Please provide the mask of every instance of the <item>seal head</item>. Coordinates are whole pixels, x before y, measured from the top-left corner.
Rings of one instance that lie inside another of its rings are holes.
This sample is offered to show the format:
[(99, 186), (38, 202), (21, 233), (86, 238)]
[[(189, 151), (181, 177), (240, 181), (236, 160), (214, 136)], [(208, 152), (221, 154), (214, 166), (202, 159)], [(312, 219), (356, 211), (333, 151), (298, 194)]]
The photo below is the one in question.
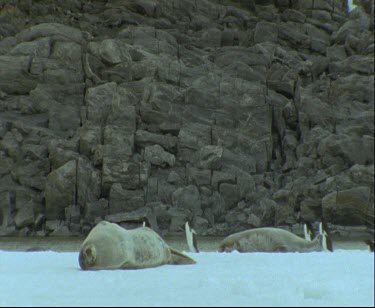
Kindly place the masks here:
[(87, 244), (80, 250), (79, 257), (79, 263), (80, 267), (84, 270), (87, 270), (94, 266), (96, 261), (96, 256), (97, 256), (95, 247), (91, 244)]

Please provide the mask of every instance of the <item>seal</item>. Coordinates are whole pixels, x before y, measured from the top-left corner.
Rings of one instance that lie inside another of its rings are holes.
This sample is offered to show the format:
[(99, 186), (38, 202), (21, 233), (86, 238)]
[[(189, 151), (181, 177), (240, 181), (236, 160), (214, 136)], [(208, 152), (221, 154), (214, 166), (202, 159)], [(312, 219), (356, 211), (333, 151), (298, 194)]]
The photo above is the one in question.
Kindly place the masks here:
[(147, 227), (142, 227), (130, 230), (126, 230), (115, 223), (111, 223), (106, 221), (100, 221), (90, 232), (82, 244), (79, 254), (79, 264), (82, 270), (122, 269), (137, 269), (155, 267), (166, 264), (196, 264), (195, 260), (173, 248), (169, 247), (163, 239), (154, 231)]
[[(283, 229), (270, 227), (253, 229), (240, 232), (230, 235), (222, 240), (218, 249), (219, 252), (231, 252), (234, 250), (241, 252), (299, 252), (322, 251), (333, 251), (333, 247), (331, 239), (327, 232), (324, 223), (319, 223), (319, 232), (313, 241), (312, 238), (313, 232), (310, 224), (306, 223), (304, 225), (304, 239), (290, 232)], [(186, 239), (190, 252), (199, 252), (197, 245), (196, 234), (195, 230), (190, 228), (189, 223), (186, 221), (185, 226)]]
[(223, 239), (219, 246), (219, 252), (231, 252), (236, 249), (239, 252), (304, 252), (321, 251), (325, 250), (324, 244), (324, 236), (320, 233), (311, 241), (302, 238), (286, 230), (269, 227), (262, 228), (258, 228), (244, 231), (233, 234)]

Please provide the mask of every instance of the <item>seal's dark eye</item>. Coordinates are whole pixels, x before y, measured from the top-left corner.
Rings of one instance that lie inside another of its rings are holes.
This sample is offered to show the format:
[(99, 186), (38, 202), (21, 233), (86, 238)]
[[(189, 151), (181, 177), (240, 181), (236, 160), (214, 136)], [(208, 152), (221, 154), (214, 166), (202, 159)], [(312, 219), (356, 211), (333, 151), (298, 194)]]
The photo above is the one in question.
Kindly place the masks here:
[(89, 248), (86, 250), (86, 254), (88, 257), (92, 257), (93, 256), (93, 252), (91, 248)]

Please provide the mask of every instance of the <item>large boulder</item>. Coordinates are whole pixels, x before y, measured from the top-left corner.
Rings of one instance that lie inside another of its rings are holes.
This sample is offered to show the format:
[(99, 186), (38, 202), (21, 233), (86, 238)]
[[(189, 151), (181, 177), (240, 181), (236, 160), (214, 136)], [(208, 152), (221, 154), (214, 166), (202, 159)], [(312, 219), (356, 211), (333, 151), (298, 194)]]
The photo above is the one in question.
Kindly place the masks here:
[(351, 224), (372, 229), (374, 194), (374, 76), (373, 1), (357, 1), (357, 7), (348, 13), (346, 1), (301, 0), (213, 1), (203, 0), (165, 1), (147, 0), (89, 1), (5, 1), (0, 10), (0, 235), (69, 235), (88, 232), (94, 225), (107, 217), (125, 227), (136, 227), (144, 219), (162, 234), (183, 232), (183, 226), (187, 219), (200, 234), (223, 235), (248, 228), (276, 225), (300, 234), (302, 220), (317, 224), (322, 218), (328, 223)]
[(45, 199), (46, 211), (45, 213), (47, 220), (64, 220), (65, 216), (65, 207), (66, 207), (73, 203), (76, 203), (76, 197), (77, 179), (76, 175), (77, 165), (77, 160), (71, 160), (59, 168), (53, 171), (47, 176), (45, 192)]
[(324, 220), (331, 222), (334, 224), (345, 225), (363, 225), (370, 216), (371, 207), (370, 198), (370, 188), (365, 186), (361, 186), (350, 189), (328, 193), (322, 200), (322, 212)]
[(194, 185), (190, 185), (188, 186), (182, 187), (177, 189), (177, 190), (172, 193), (172, 203), (176, 208), (181, 209), (186, 209), (190, 211), (195, 214), (199, 214), (201, 211), (201, 205), (200, 194), (198, 188)]

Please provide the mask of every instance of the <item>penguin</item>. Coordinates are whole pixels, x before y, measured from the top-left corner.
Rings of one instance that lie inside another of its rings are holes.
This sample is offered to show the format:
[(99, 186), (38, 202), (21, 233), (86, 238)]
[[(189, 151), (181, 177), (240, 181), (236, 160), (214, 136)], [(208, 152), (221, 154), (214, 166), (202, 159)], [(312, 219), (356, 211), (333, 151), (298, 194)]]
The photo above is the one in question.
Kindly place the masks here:
[(188, 222), (186, 222), (185, 225), (185, 231), (187, 242), (189, 249), (191, 252), (198, 253), (199, 251), (197, 243), (196, 234), (195, 230), (191, 228), (190, 227)]

